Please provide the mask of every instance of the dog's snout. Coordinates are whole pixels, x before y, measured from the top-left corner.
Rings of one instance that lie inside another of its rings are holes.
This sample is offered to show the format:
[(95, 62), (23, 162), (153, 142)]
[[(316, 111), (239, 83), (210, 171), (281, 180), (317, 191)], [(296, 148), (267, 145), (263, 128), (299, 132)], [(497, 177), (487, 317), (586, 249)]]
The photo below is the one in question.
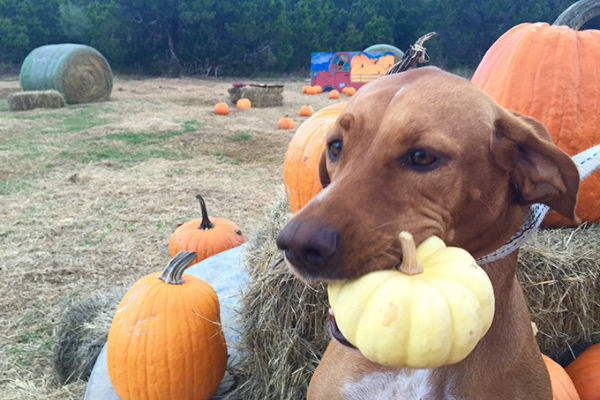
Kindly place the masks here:
[(313, 274), (323, 270), (327, 265), (334, 264), (340, 256), (341, 250), (341, 236), (336, 230), (321, 223), (316, 221), (300, 221), (292, 220), (286, 225), (277, 238), (277, 246), (284, 251), (286, 257), (293, 266), (300, 271), (304, 270)]

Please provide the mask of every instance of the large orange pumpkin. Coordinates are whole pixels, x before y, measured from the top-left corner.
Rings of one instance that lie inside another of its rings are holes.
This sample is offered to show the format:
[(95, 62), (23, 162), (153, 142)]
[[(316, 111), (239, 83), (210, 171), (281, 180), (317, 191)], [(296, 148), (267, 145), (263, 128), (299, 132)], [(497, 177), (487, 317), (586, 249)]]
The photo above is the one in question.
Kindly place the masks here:
[(211, 256), (242, 244), (245, 242), (245, 238), (237, 224), (225, 218), (218, 217), (210, 219), (209, 218), (204, 200), (200, 194), (195, 196), (200, 201), (202, 217), (194, 219), (178, 226), (173, 233), (169, 242), (169, 251), (170, 257), (173, 257), (182, 250), (193, 251), (197, 253), (196, 263)]
[(573, 382), (582, 400), (600, 400), (600, 342), (589, 347), (565, 368)]
[(553, 396), (553, 400), (581, 400), (574, 385), (571, 379), (559, 363), (557, 363), (546, 355), (542, 354), (542, 357), (545, 363), (550, 376)]
[[(472, 78), (473, 82), (505, 107), (532, 116), (545, 124), (556, 144), (569, 154), (573, 155), (600, 143), (600, 70), (600, 31), (591, 29), (580, 31), (565, 25), (557, 25), (566, 21), (576, 29), (585, 20), (569, 13), (579, 10), (569, 8), (552, 26), (545, 23), (525, 23), (515, 26), (505, 33), (492, 45), (483, 58)], [(582, 182), (576, 213), (583, 221), (600, 223), (600, 170), (596, 172)], [(554, 212), (547, 215), (544, 226), (569, 226), (571, 222)], [(588, 11), (586, 18), (592, 15)]]
[(318, 174), (318, 164), (325, 145), (325, 133), (333, 124), (347, 103), (341, 102), (326, 107), (316, 112), (299, 126), (288, 146), (284, 161), (284, 184), (291, 211), (296, 212), (301, 208), (322, 189)]
[(163, 271), (150, 274), (137, 281), (123, 298), (116, 311), (107, 337), (107, 366), (110, 380), (117, 394), (122, 400), (197, 399), (208, 399), (218, 387), (226, 369), (227, 357), (227, 347), (220, 323), (220, 311), (217, 295), (212, 287), (202, 279), (182, 273), (196, 257), (196, 253), (183, 251), (172, 259)]

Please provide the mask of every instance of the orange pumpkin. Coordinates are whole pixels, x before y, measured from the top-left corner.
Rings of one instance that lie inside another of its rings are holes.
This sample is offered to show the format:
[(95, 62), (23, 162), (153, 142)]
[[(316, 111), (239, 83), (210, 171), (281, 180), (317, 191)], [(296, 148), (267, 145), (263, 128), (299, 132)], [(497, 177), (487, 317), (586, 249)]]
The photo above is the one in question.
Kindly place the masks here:
[(182, 250), (193, 251), (197, 253), (196, 263), (211, 256), (242, 244), (245, 242), (245, 238), (240, 229), (235, 223), (225, 218), (215, 218), (209, 219), (204, 199), (199, 195), (195, 196), (200, 201), (202, 217), (187, 222), (177, 227), (170, 238), (169, 245), (169, 253), (172, 258)]
[(215, 104), (214, 108), (214, 112), (217, 114), (222, 115), (227, 115), (229, 112), (229, 105), (223, 102), (218, 102), (220, 103)]
[(345, 87), (346, 91), (343, 93), (350, 97), (354, 95), (356, 93), (356, 89), (353, 87)]
[(300, 115), (303, 116), (310, 116), (312, 115), (314, 111), (312, 106), (308, 105), (302, 105), (300, 109)]
[(307, 91), (310, 86), (311, 85), (303, 85), (302, 88), (302, 93), (307, 93)]
[(582, 400), (596, 400), (600, 399), (600, 342), (589, 347), (565, 368), (573, 382)]
[(317, 88), (315, 86), (311, 86), (306, 89), (306, 94), (313, 95), (318, 93)]
[(239, 109), (247, 109), (251, 108), (251, 101), (247, 98), (239, 98), (236, 103), (236, 107)]
[(338, 99), (340, 96), (340, 92), (334, 89), (329, 92), (329, 98), (334, 99)]
[(288, 146), (284, 161), (284, 182), (287, 198), (292, 212), (298, 211), (313, 197), (322, 189), (318, 174), (318, 166), (321, 155), (325, 147), (325, 135), (345, 106), (346, 102), (340, 102), (326, 107), (318, 111), (300, 125), (290, 142)]
[[(545, 124), (555, 143), (569, 155), (573, 155), (600, 143), (600, 121), (597, 117), (600, 113), (600, 61), (600, 31), (592, 29), (581, 31), (556, 24), (571, 18), (573, 27), (585, 22), (576, 15), (568, 16), (572, 9), (568, 9), (552, 26), (545, 23), (523, 23), (512, 28), (502, 35), (487, 51), (472, 78), (473, 82), (505, 107), (532, 116)], [(576, 212), (582, 220), (594, 223), (600, 222), (600, 170), (596, 172), (582, 182)], [(573, 223), (552, 211), (545, 219), (544, 226), (567, 226)]]
[(110, 381), (119, 397), (124, 400), (146, 399), (150, 400), (169, 399), (208, 399), (218, 387), (226, 369), (227, 357), (227, 348), (220, 322), (220, 313), (217, 295), (212, 287), (203, 280), (191, 275), (182, 275), (184, 271), (196, 257), (196, 253), (183, 251), (173, 258), (162, 272), (152, 273), (138, 280), (124, 296), (115, 313), (107, 339), (107, 367)]
[(543, 354), (541, 355), (545, 363), (550, 376), (553, 396), (553, 400), (581, 400), (574, 385), (571, 379), (561, 365), (557, 363), (549, 357)]
[(293, 129), (294, 127), (294, 123), (293, 119), (287, 116), (284, 116), (279, 119), (277, 124), (279, 129)]
[(319, 85), (315, 85), (314, 87), (316, 91), (316, 93), (322, 93), (322, 91), (323, 91), (321, 86)]

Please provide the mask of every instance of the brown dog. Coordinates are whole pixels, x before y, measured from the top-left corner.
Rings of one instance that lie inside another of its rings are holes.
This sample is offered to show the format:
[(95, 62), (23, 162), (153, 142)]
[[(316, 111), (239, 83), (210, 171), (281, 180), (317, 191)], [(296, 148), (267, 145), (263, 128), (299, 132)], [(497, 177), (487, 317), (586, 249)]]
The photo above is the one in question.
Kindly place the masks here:
[[(431, 235), (437, 235), (449, 245), (465, 248), (477, 258), (496, 250), (520, 228), (528, 213), (528, 204), (542, 202), (575, 221), (574, 211), (580, 176), (571, 158), (553, 144), (547, 131), (538, 121), (503, 108), (467, 80), (431, 67), (381, 77), (366, 85), (353, 97), (328, 133), (326, 146), (320, 165), (320, 178), (325, 189), (296, 214), (280, 234), (277, 241), (293, 271), (303, 279), (325, 281), (353, 279), (374, 270), (394, 268), (402, 259), (398, 236), (399, 231), (411, 231), (417, 244)], [(430, 370), (391, 369), (369, 362), (356, 350), (332, 339), (309, 385), (308, 399), (470, 399), (483, 400), (552, 399), (550, 381), (530, 325), (530, 317), (522, 290), (515, 277), (517, 255), (516, 251), (502, 259), (482, 266), (490, 277), (496, 298), (494, 321), (488, 332), (468, 357), (460, 363)]]

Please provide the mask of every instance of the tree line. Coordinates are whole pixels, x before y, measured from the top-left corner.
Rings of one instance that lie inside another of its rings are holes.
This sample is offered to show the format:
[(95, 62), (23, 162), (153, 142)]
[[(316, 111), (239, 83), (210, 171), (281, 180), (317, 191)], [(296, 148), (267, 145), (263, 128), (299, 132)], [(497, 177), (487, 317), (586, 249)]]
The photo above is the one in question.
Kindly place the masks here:
[(113, 70), (125, 73), (162, 74), (178, 75), (182, 74), (227, 75), (249, 76), (256, 75), (305, 72), (310, 69), (310, 55), (312, 51), (360, 51), (374, 44), (391, 44), (405, 51), (418, 37), (432, 30), (440, 35), (425, 44), (433, 64), (448, 68), (474, 68), (489, 47), (502, 33), (521, 22), (553, 22), (574, 0), (528, 1), (524, 0), (217, 0), (0, 0), (0, 64), (17, 68), (32, 49), (45, 44), (69, 42), (87, 44), (97, 49), (107, 58)]

